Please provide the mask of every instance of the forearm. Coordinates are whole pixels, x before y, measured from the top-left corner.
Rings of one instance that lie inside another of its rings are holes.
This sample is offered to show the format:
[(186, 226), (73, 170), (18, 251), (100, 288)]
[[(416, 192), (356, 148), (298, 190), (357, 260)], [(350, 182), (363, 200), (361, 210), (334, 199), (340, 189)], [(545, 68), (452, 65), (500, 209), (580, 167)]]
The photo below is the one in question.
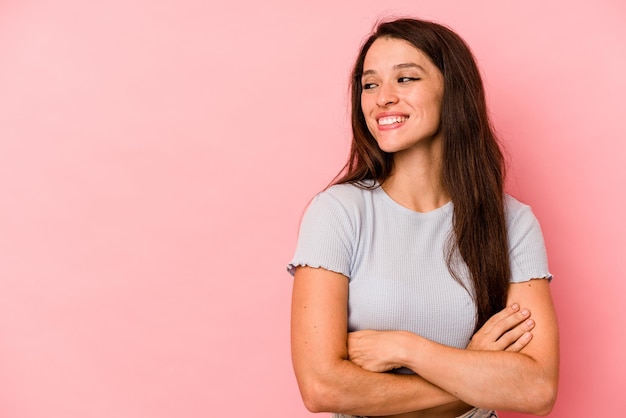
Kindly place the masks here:
[(550, 411), (554, 402), (558, 377), (558, 372), (551, 368), (544, 368), (540, 362), (522, 353), (499, 351), (485, 351), (463, 350), (441, 345), (425, 339), (414, 334), (407, 333), (403, 336), (407, 340), (398, 360), (405, 366), (419, 373), (422, 377), (471, 405), (491, 409), (512, 410), (537, 414), (544, 414)]
[(311, 412), (334, 412), (355, 415), (388, 415), (427, 409), (458, 401), (454, 396), (422, 378), (416, 375), (404, 375), (388, 373), (378, 373), (366, 371), (348, 360), (338, 360), (326, 366), (307, 367), (301, 371), (296, 370), (296, 374), (305, 405)]
[(387, 415), (421, 410), (457, 401), (453, 396), (418, 376), (369, 372), (348, 359), (347, 334), (347, 316), (348, 282), (347, 277), (322, 269), (301, 267), (296, 271), (292, 301), (292, 327), (291, 340), (293, 365), (305, 406), (313, 412), (335, 412), (356, 415)]

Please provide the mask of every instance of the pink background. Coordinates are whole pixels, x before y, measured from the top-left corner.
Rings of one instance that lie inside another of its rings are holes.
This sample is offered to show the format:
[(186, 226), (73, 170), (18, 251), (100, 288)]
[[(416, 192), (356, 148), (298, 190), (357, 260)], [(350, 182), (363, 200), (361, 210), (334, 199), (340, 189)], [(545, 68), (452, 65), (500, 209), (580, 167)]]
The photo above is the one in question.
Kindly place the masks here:
[(626, 9), (620, 0), (443, 1), (319, 0), (307, 3), (288, 0), (207, 2), (198, 0), (29, 1), (0, 2), (0, 416), (8, 418), (273, 416), (306, 418), (290, 365), (288, 328), (291, 281), (284, 268), (294, 248), (300, 216), (309, 198), (331, 179), (348, 155), (347, 76), (359, 44), (377, 18), (391, 14), (418, 16), (444, 22), (460, 33), (472, 46), (485, 76), (494, 123), (506, 142), (510, 163), (509, 191), (533, 206), (543, 226), (554, 276), (553, 288), (562, 334), (562, 384), (554, 417), (615, 416), (621, 413), (626, 382), (624, 312), (621, 304), (625, 291), (625, 126)]

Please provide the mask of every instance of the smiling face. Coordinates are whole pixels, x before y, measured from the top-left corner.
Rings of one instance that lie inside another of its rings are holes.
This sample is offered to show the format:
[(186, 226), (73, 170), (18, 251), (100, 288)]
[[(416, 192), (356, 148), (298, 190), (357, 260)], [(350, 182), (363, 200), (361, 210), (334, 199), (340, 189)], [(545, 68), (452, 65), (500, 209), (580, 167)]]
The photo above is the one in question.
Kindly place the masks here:
[(361, 81), (362, 85), (361, 106), (368, 128), (382, 150), (389, 153), (395, 153), (440, 143), (441, 136), (439, 131), (441, 107), (443, 92), (443, 76), (439, 70), (423, 52), (404, 40), (386, 37), (381, 37), (374, 41), (365, 57)]

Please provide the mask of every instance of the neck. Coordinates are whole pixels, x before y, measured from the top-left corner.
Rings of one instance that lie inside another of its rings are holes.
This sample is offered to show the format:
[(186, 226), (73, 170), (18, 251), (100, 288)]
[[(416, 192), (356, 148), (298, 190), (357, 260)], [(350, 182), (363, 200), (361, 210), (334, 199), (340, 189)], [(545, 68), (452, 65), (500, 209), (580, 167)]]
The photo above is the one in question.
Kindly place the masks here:
[(392, 172), (382, 185), (384, 191), (394, 200), (401, 205), (418, 212), (427, 212), (437, 209), (450, 201), (450, 197), (444, 188), (442, 182), (442, 171), (441, 154), (437, 148), (417, 152), (401, 152), (394, 154), (394, 167)]

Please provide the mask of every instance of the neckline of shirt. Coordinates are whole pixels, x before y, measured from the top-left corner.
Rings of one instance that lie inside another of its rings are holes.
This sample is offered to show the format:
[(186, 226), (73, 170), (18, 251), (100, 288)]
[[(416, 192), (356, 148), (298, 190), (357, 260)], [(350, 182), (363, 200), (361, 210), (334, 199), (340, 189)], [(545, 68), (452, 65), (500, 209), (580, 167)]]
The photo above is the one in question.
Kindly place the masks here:
[(390, 197), (382, 187), (377, 183), (376, 184), (377, 187), (372, 191), (379, 195), (382, 199), (382, 200), (395, 209), (403, 213), (413, 217), (422, 218), (434, 217), (439, 216), (446, 215), (452, 211), (453, 204), (451, 200), (443, 205), (433, 210), (426, 212), (419, 212), (406, 207), (400, 204)]

